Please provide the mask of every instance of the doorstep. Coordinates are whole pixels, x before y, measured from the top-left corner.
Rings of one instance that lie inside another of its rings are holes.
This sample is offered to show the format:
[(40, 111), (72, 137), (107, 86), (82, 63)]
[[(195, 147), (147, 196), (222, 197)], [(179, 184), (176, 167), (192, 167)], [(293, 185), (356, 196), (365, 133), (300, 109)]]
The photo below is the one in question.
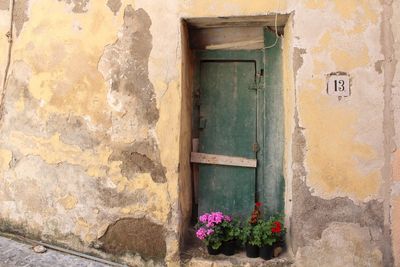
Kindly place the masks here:
[(287, 267), (292, 266), (293, 262), (287, 257), (283, 255), (279, 257), (268, 260), (267, 261), (260, 258), (250, 258), (246, 257), (245, 253), (241, 252), (232, 256), (216, 255), (218, 256), (197, 257), (189, 259), (183, 263), (184, 266), (191, 267), (228, 267), (233, 266), (256, 267)]
[(239, 251), (235, 254), (231, 256), (226, 256), (222, 254), (216, 255), (209, 255), (206, 248), (203, 243), (199, 240), (195, 238), (191, 238), (185, 248), (181, 253), (181, 261), (183, 266), (192, 267), (228, 267), (232, 266), (261, 267), (285, 267), (292, 266), (293, 260), (288, 253), (284, 253), (277, 257), (267, 261), (260, 258), (248, 258), (244, 251)]

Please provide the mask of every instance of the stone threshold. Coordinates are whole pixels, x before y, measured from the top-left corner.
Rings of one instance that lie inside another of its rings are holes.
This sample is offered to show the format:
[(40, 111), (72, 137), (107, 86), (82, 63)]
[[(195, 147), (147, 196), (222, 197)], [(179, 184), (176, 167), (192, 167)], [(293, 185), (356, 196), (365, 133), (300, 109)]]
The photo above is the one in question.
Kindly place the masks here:
[(233, 266), (260, 267), (285, 267), (292, 266), (294, 262), (290, 253), (286, 252), (283, 253), (277, 257), (267, 261), (260, 258), (248, 258), (245, 253), (244, 249), (239, 250), (233, 256), (226, 256), (222, 254), (216, 255), (209, 255), (205, 246), (200, 240), (195, 237), (194, 229), (192, 228), (188, 233), (184, 248), (180, 256), (182, 265), (189, 267), (229, 267)]
[(286, 252), (282, 254), (275, 258), (269, 260), (265, 260), (261, 258), (248, 258), (243, 250), (238, 251), (235, 255), (230, 256), (226, 256), (222, 254), (216, 255), (209, 255), (205, 246), (200, 242), (193, 240), (194, 242), (190, 243), (190, 246), (185, 249), (181, 254), (181, 262), (183, 266), (194, 267), (228, 267), (232, 266), (261, 267), (283, 267), (292, 266), (293, 262), (292, 257)]
[(247, 258), (244, 252), (240, 252), (232, 256), (216, 255), (218, 256), (209, 256), (205, 258), (201, 257), (195, 257), (187, 260), (183, 262), (183, 266), (192, 267), (229, 267), (233, 266), (254, 267), (287, 267), (292, 266), (293, 262), (290, 258), (284, 255), (267, 261), (260, 258)]

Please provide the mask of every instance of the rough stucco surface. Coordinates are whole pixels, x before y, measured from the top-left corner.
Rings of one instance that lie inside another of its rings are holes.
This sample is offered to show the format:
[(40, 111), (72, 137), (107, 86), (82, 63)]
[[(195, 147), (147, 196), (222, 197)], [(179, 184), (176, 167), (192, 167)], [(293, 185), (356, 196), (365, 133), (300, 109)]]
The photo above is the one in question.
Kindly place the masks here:
[[(310, 246), (302, 247), (297, 254), (297, 257), (295, 266), (302, 266), (306, 267), (313, 266), (329, 267), (352, 266), (382, 266), (382, 252), (372, 244), (368, 227), (364, 228), (354, 224), (333, 223), (323, 231), (321, 238)], [(308, 255), (313, 255), (312, 257)]]
[[(186, 199), (178, 185), (191, 184), (178, 182), (180, 168), (187, 168), (188, 164), (179, 165), (180, 133), (188, 133), (188, 129), (180, 129), (181, 74), (180, 17), (247, 16), (277, 12), (292, 13), (283, 42), (285, 105), (285, 163), (287, 216), (290, 223), (290, 248), (299, 266), (390, 266), (394, 254), (395, 264), (400, 264), (400, 212), (400, 155), (391, 142), (399, 144), (400, 120), (400, 76), (396, 61), (400, 56), (398, 17), (400, 8), (399, 0), (389, 1), (370, 0), (298, 1), (180, 1), (110, 0), (106, 1), (72, 0), (16, 0), (14, 10), (14, 39), (11, 62), (0, 128), (0, 223), (2, 229), (21, 233), (101, 256), (117, 254), (119, 260), (135, 265), (144, 264), (136, 252), (147, 260), (151, 258), (171, 263), (178, 261), (181, 217), (189, 218), (188, 214), (182, 214), (178, 199)], [(351, 76), (351, 97), (339, 99), (326, 94), (326, 74), (342, 70)], [(2, 82), (7, 61), (9, 44), (5, 35), (10, 26), (9, 1), (0, 1), (0, 77)], [(136, 242), (148, 236), (154, 244), (151, 250)]]
[[(114, 15), (106, 4), (73, 1), (25, 2), (14, 7), (27, 16), (20, 20), (15, 17), (16, 36), (4, 105), (4, 116), (2, 120), (0, 152), (1, 186), (8, 189), (0, 192), (1, 226), (3, 230), (15, 232), (102, 256), (107, 256), (99, 248), (100, 237), (118, 240), (118, 231), (126, 231), (118, 222), (122, 218), (148, 226), (140, 228), (142, 235), (156, 234), (161, 246), (153, 246), (156, 253), (129, 245), (129, 251), (120, 249), (121, 260), (134, 265), (144, 263), (133, 255), (137, 252), (147, 259), (152, 258), (163, 261), (168, 252), (168, 258), (178, 252), (175, 238), (178, 223), (172, 224), (171, 207), (178, 208), (170, 198), (170, 189), (174, 191), (174, 179), (167, 185), (167, 172), (176, 173), (176, 165), (162, 164), (156, 126), (160, 118), (155, 89), (149, 78), (148, 63), (152, 47), (151, 20), (145, 10), (125, 4), (123, 16), (113, 20)], [(53, 12), (44, 18), (40, 10), (51, 8)], [(111, 242), (104, 242), (104, 251), (109, 251)], [(143, 236), (139, 235), (137, 240), (130, 238), (130, 242), (139, 243)], [(51, 31), (57, 38), (47, 38)], [(46, 24), (61, 25), (53, 29)], [(9, 24), (1, 18), (5, 29)], [(116, 239), (107, 237), (111, 231)], [(169, 129), (170, 134), (174, 134), (174, 129)], [(169, 158), (173, 159), (173, 153), (169, 153)], [(32, 43), (32, 35), (37, 42)], [(124, 258), (127, 252), (131, 257)], [(5, 52), (9, 45), (4, 45)]]

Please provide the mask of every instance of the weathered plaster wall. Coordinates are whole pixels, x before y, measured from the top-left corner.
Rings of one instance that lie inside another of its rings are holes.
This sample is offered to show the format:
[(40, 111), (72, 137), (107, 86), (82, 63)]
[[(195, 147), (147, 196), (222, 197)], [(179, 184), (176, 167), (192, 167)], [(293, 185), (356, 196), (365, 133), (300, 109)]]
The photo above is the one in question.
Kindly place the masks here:
[[(387, 81), (385, 76), (386, 48), (390, 42), (387, 36), (383, 36), (384, 21), (388, 15), (384, 10), (392, 7), (379, 1), (305, 1), (297, 5), (293, 19), (293, 68), (295, 84), (293, 93), (295, 97), (294, 124), (289, 120), (286, 130), (292, 129), (291, 161), (293, 174), (292, 189), (292, 198), (291, 237), (293, 250), (296, 256), (296, 264), (300, 266), (389, 266), (393, 263), (390, 236), (389, 213), (386, 209), (389, 202), (388, 187), (387, 183), (390, 178), (386, 157), (391, 153), (385, 146), (390, 134), (391, 116), (385, 111), (392, 95), (385, 90)], [(351, 96), (343, 99), (326, 95), (326, 75), (336, 71), (344, 71), (351, 75)], [(331, 259), (329, 253), (342, 256)], [(319, 20), (315, 24), (315, 18), (328, 18)], [(338, 244), (344, 249), (339, 251)]]
[[(143, 264), (142, 258), (125, 255), (137, 251), (143, 258), (174, 263), (178, 261), (180, 232), (190, 211), (190, 184), (187, 154), (190, 143), (189, 121), (190, 96), (186, 90), (190, 85), (190, 71), (186, 68), (190, 54), (180, 22), (180, 17), (198, 17), (260, 15), (273, 12), (291, 13), (283, 41), (283, 61), (285, 109), (285, 141), (286, 210), (290, 231), (290, 248), (299, 266), (391, 266), (395, 254), (396, 264), (400, 264), (400, 241), (399, 154), (394, 145), (399, 143), (400, 122), (399, 117), (400, 76), (395, 59), (400, 57), (398, 17), (400, 8), (400, 1), (356, 0), (249, 1), (241, 0), (220, 1), (202, 0), (179, 1), (111, 0), (16, 0), (14, 7), (14, 40), (7, 87), (0, 89), (5, 93), (0, 124), (0, 220), (2, 229), (23, 233), (79, 250), (105, 256), (112, 254), (132, 264)], [(351, 97), (340, 99), (326, 95), (326, 73), (344, 71), (351, 75)], [(9, 44), (5, 34), (10, 26), (9, 1), (0, 0), (0, 77), (2, 82), (7, 64)], [(135, 241), (146, 239), (148, 247)]]
[[(179, 60), (176, 53), (179, 43), (179, 20), (175, 20), (176, 25), (170, 33), (160, 28), (169, 18), (151, 18), (149, 14), (158, 12), (155, 7), (140, 3), (111, 1), (107, 3), (100, 1), (15, 1), (14, 40), (11, 65), (4, 105), (4, 115), (1, 125), (1, 191), (0, 196), (1, 222), (3, 229), (26, 233), (53, 242), (89, 252), (104, 251), (119, 255), (129, 252), (137, 252), (146, 259), (169, 260), (176, 258), (178, 244), (177, 235), (178, 200), (179, 112)], [(144, 235), (149, 247), (140, 246)], [(164, 38), (177, 41), (171, 44), (159, 40)], [(1, 51), (8, 49), (2, 38)], [(6, 52), (2, 52), (1, 62), (5, 61)], [(176, 13), (166, 5), (169, 14)], [(7, 27), (7, 17), (1, 22)], [(164, 54), (164, 49), (174, 52)], [(128, 239), (131, 245), (125, 246)]]

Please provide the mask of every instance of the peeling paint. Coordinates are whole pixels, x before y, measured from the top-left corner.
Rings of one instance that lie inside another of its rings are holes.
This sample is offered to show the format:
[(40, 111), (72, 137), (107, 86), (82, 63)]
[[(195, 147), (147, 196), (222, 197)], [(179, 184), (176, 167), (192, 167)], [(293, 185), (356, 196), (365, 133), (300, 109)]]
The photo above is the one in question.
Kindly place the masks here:
[(90, 1), (91, 0), (57, 0), (60, 1), (66, 1), (64, 2), (70, 5), (72, 4), (73, 5), (72, 10), (72, 12), (77, 13), (83, 13), (87, 12), (88, 5)]
[(114, 14), (114, 15), (118, 15), (117, 14), (119, 11), (122, 5), (121, 0), (108, 0), (107, 3), (107, 5)]
[[(286, 141), (285, 170), (287, 217), (289, 221), (289, 250), (293, 249), (297, 266), (327, 265), (335, 267), (335, 259), (344, 266), (359, 265), (391, 265), (393, 256), (399, 249), (398, 182), (398, 162), (399, 154), (394, 145), (399, 139), (394, 129), (398, 111), (399, 86), (395, 55), (399, 54), (397, 38), (390, 37), (398, 27), (395, 21), (399, 1), (313, 0), (289, 1), (143, 1), (112, 0), (102, 1), (76, 0), (17, 0), (13, 17), (15, 34), (0, 134), (0, 228), (56, 243), (81, 251), (115, 259), (134, 266), (155, 264), (178, 265), (181, 232), (190, 211), (190, 203), (181, 203), (178, 199), (191, 199), (190, 183), (181, 182), (190, 173), (189, 164), (178, 164), (189, 159), (182, 153), (191, 149), (179, 146), (186, 140), (186, 146), (190, 146), (190, 131), (181, 131), (181, 120), (190, 124), (190, 113), (180, 104), (190, 102), (190, 91), (184, 92), (182, 53), (180, 18), (203, 17), (246, 16), (280, 13), (291, 14), (285, 29), (283, 52)], [(352, 77), (352, 96), (341, 100), (326, 95), (326, 74), (344, 70)], [(9, 30), (10, 16), (9, 1), (0, 0), (0, 28), (4, 34)], [(2, 76), (9, 42), (3, 33), (0, 37), (0, 67)], [(393, 254), (389, 240), (393, 241)]]
[(16, 32), (16, 36), (18, 37), (23, 28), (24, 24), (29, 20), (28, 12), (30, 0), (16, 0), (14, 4), (14, 13), (13, 18), (15, 25)]
[(155, 146), (146, 142), (135, 142), (132, 146), (121, 149), (118, 153), (115, 149), (113, 153), (110, 157), (110, 161), (121, 161), (121, 173), (129, 179), (133, 179), (137, 173), (150, 173), (152, 178), (154, 182), (158, 183), (162, 183), (166, 182), (165, 172), (165, 168), (160, 165), (159, 160), (160, 162), (159, 156), (155, 150)]

